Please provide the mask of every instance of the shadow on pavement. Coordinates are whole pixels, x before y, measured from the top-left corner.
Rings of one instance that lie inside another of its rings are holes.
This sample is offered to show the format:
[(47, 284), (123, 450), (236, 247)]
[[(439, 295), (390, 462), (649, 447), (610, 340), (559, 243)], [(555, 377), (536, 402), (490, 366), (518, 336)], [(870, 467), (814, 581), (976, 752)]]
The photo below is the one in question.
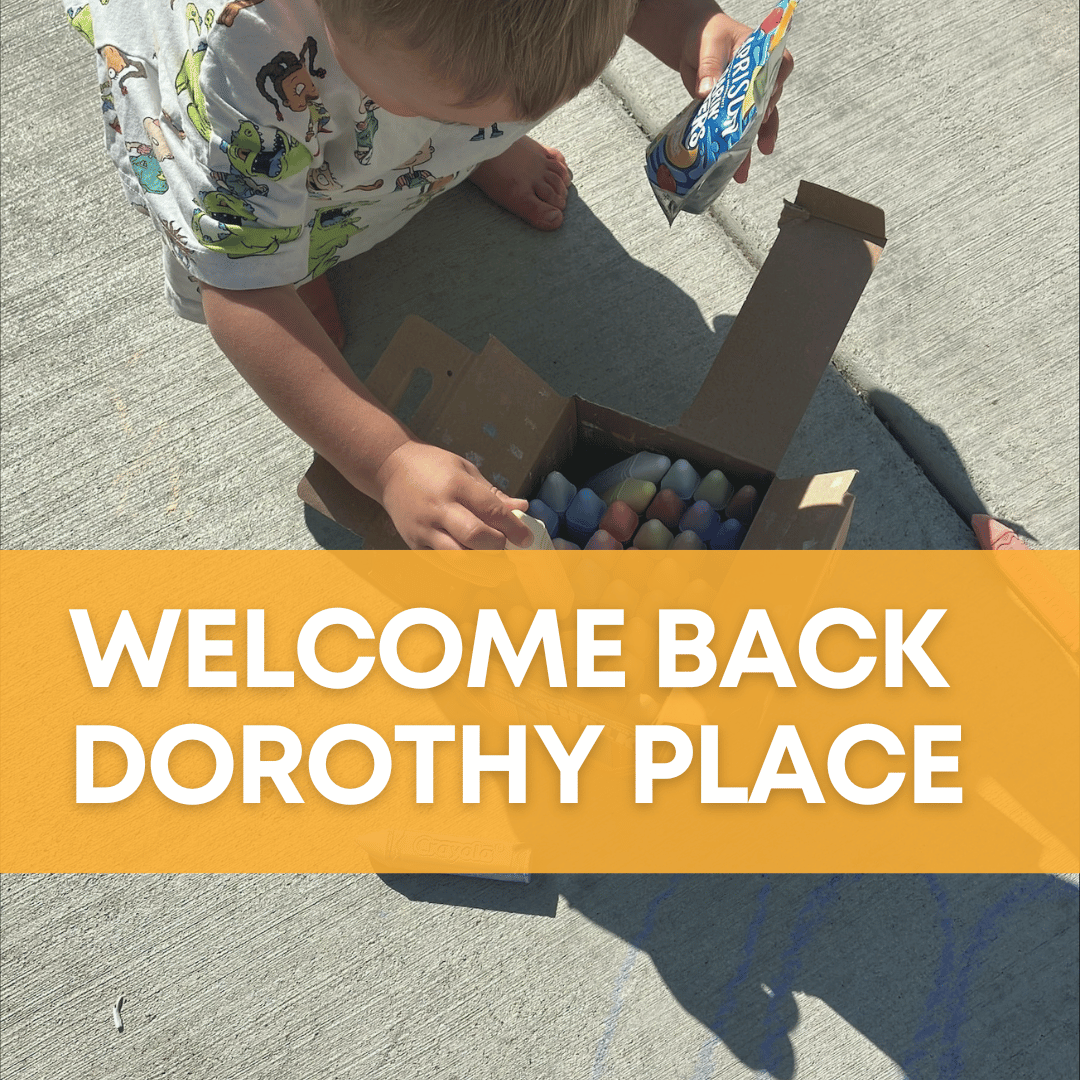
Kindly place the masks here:
[(415, 874), (381, 873), (377, 875), (387, 886), (407, 899), (413, 901), (510, 913), (555, 917), (558, 902), (559, 892), (555, 879), (548, 875), (534, 876), (528, 884), (443, 874)]
[[(777, 1080), (792, 1080), (796, 1070), (790, 1034), (801, 1018), (796, 993), (817, 997), (899, 1065), (909, 1080), (1018, 1075), (1054, 1077), (1076, 1075), (1077, 888), (1056, 878), (1034, 875), (626, 875), (542, 875), (527, 886), (426, 875), (385, 875), (383, 881), (410, 900), (553, 916), (558, 895), (599, 926), (628, 942), (628, 956), (612, 987), (613, 1010), (618, 1008), (636, 953), (646, 953), (676, 1001), (704, 1026), (695, 1077), (712, 1077), (712, 1054), (720, 1041), (747, 1066)], [(600, 1046), (593, 1076), (602, 1075), (606, 1046)]]
[(988, 508), (976, 490), (961, 457), (944, 429), (928, 420), (908, 403), (890, 392), (879, 388), (869, 391), (867, 398), (874, 411), (903, 449), (917, 464), (966, 524), (970, 524), (973, 514), (987, 514), (996, 518), (1023, 538), (1038, 542), (1038, 538), (1018, 523), (1001, 517)]
[[(790, 1033), (799, 1017), (794, 991), (818, 997), (900, 1065), (908, 1077), (1009, 1076), (1021, 1061), (1024, 1076), (1072, 1076), (1076, 1061), (1077, 889), (1053, 877), (1002, 875), (868, 875), (864, 876), (742, 875), (727, 876), (559, 878), (559, 888), (573, 907), (647, 953), (676, 999), (748, 1066), (782, 1080), (795, 1075)], [(1012, 1018), (1010, 1023), (981, 1024), (982, 1006), (991, 1003), (996, 1018)]]

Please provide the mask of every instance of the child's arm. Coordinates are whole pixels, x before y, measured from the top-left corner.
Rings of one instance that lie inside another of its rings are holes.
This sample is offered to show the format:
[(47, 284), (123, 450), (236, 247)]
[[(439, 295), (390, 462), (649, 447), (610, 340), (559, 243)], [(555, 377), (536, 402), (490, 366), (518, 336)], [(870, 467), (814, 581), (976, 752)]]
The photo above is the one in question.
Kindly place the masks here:
[(530, 533), (509, 511), (527, 508), (527, 502), (502, 495), (469, 461), (418, 440), (406, 426), (384, 411), (354, 374), (292, 286), (244, 291), (223, 290), (203, 284), (201, 288), (206, 320), (217, 343), (256, 392), (287, 425), (342, 473), (356, 488), (381, 502), (409, 547), (502, 549), (505, 538), (524, 546), (530, 542)]
[[(629, 36), (674, 70), (678, 70), (689, 93), (696, 98), (703, 98), (726, 67), (735, 51), (751, 30), (727, 16), (713, 0), (641, 0), (629, 30)], [(776, 106), (786, 79), (795, 65), (791, 54), (785, 50), (766, 117), (758, 133), (757, 146), (762, 153), (770, 154), (775, 147), (779, 121)], [(738, 183), (746, 182), (751, 158), (749, 154), (732, 178)]]

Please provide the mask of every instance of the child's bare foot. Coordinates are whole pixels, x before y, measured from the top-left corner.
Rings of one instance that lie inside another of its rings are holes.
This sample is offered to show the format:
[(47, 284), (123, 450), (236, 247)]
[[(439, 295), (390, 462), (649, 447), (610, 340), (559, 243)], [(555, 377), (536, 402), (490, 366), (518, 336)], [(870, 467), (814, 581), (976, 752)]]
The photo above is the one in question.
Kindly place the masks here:
[(346, 334), (334, 296), (325, 275), (322, 275), (309, 282), (297, 287), (297, 292), (308, 308), (316, 318), (338, 350), (343, 349)]
[(494, 201), (538, 229), (554, 230), (562, 224), (568, 188), (572, 175), (560, 151), (545, 147), (528, 137), (522, 137), (501, 154), (478, 165), (468, 178)]

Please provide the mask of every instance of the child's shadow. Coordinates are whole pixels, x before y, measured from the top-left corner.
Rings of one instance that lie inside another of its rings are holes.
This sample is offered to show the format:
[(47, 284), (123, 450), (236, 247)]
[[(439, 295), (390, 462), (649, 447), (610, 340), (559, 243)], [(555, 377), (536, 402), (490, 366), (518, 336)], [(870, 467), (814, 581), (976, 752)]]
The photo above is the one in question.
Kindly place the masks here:
[[(791, 1080), (797, 1068), (791, 1034), (814, 997), (841, 1017), (915, 1080), (970, 1076), (1054, 1076), (1074, 1075), (1077, 1048), (1075, 1019), (1077, 888), (1045, 875), (543, 875), (526, 887), (433, 876), (388, 876), (386, 884), (413, 900), (553, 916), (557, 894), (592, 921), (627, 941), (627, 958), (611, 975), (613, 1011), (642, 996), (629, 980), (638, 953), (647, 954), (664, 984), (683, 1008), (704, 1026), (693, 1076), (713, 1076), (719, 1042), (748, 1067), (777, 1080)], [(616, 1049), (614, 1024), (599, 1029), (594, 1075)], [(817, 1014), (810, 1024), (824, 1037), (822, 1025), (838, 1021)]]
[(364, 379), (407, 314), (418, 314), (476, 351), (491, 333), (563, 395), (577, 394), (657, 424), (672, 424), (691, 401), (734, 317), (725, 313), (710, 327), (696, 301), (666, 276), (632, 257), (576, 193), (572, 191), (564, 225), (554, 233), (541, 233), (503, 211), (467, 183), (434, 201), (421, 217), (371, 251), (333, 269), (329, 275), (348, 333), (344, 354), (357, 374)]
[[(1065, 1076), (1076, 1055), (1075, 1019), (1077, 888), (1043, 875), (880, 875), (822, 876), (800, 875), (557, 877), (558, 886), (572, 906), (649, 954), (674, 997), (745, 1064), (779, 1080), (790, 1080), (796, 1069), (790, 1033), (800, 1020), (800, 994), (818, 998), (896, 1062), (910, 1079), (1016, 1074), (1010, 1062), (1023, 1062), (1024, 1076)], [(707, 1075), (715, 1043), (705, 1032), (696, 1074)], [(628, 902), (628, 885), (638, 903)]]

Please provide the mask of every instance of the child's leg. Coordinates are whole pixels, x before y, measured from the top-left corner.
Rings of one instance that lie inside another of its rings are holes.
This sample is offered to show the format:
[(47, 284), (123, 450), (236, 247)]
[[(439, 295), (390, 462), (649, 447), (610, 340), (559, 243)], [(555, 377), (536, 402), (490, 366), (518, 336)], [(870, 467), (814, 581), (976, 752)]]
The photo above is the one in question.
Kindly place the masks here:
[[(539, 229), (552, 230), (561, 226), (571, 174), (561, 152), (544, 147), (527, 136), (516, 141), (498, 157), (482, 162), (468, 177), (494, 201)], [(298, 287), (297, 292), (339, 350), (344, 346), (345, 330), (330, 286), (324, 275)]]
[(315, 317), (339, 351), (343, 348), (346, 334), (335, 299), (325, 274), (297, 287), (298, 294)]
[(483, 162), (469, 175), (469, 179), (497, 203), (540, 230), (554, 230), (562, 224), (568, 187), (572, 176), (560, 151), (547, 148), (527, 136), (518, 140), (499, 156)]
[[(205, 322), (198, 283), (187, 272), (167, 246), (163, 245), (163, 262), (166, 298), (175, 313), (190, 321)], [(333, 295), (325, 275), (298, 287), (297, 292), (339, 350), (344, 346), (345, 330)]]

